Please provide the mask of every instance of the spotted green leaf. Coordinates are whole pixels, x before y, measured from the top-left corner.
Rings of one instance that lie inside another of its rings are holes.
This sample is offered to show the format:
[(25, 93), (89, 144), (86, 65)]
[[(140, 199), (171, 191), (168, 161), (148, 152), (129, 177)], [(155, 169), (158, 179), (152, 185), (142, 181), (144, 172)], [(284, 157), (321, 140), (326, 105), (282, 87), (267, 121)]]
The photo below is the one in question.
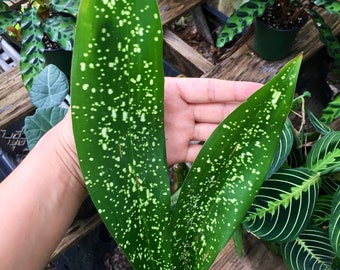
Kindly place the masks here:
[(281, 247), (282, 256), (287, 266), (292, 270), (307, 270), (311, 269), (320, 270), (331, 270), (332, 261), (335, 255), (330, 244), (327, 232), (318, 227), (313, 226), (309, 226), (303, 233), (293, 241), (283, 244)]
[(78, 13), (79, 6), (80, 0), (51, 0), (51, 4), (53, 8), (54, 9), (59, 12), (67, 12), (74, 15)]
[(329, 234), (332, 247), (335, 252), (339, 260), (340, 258), (340, 184), (334, 196), (332, 204), (331, 215), (329, 230)]
[(313, 3), (318, 6), (324, 7), (329, 13), (338, 14), (340, 17), (340, 2), (336, 0), (314, 0)]
[(71, 76), (72, 116), (77, 150), (86, 185), (97, 209), (110, 232), (125, 252), (135, 269), (170, 269), (171, 241), (169, 233), (170, 205), (170, 191), (166, 160), (163, 120), (163, 94), (164, 80), (162, 58), (162, 27), (157, 2), (153, 0), (129, 0), (113, 1), (81, 0), (77, 24)]
[(326, 108), (323, 109), (321, 118), (319, 119), (322, 121), (327, 124), (329, 124), (333, 122), (335, 120), (340, 117), (340, 95), (337, 95), (332, 101), (327, 104)]
[(58, 43), (62, 49), (70, 51), (73, 49), (74, 37), (74, 32), (75, 28), (76, 20), (74, 17), (70, 16), (65, 16), (59, 15), (53, 17), (46, 20), (44, 24), (44, 30), (47, 34), (51, 40)]
[(266, 8), (274, 4), (274, 0), (251, 0), (244, 4), (234, 12), (226, 22), (219, 34), (217, 40), (217, 47), (223, 47), (227, 43), (233, 40), (236, 35), (239, 34), (249, 26), (252, 24), (256, 17), (261, 16), (264, 12)]
[(288, 242), (293, 240), (307, 227), (319, 192), (320, 184), (320, 179), (319, 175), (306, 168), (301, 167), (293, 169), (287, 168), (282, 168), (269, 179), (264, 182), (245, 220), (244, 225), (245, 229), (251, 232), (258, 237), (267, 241), (274, 241), (278, 243)]
[[(318, 29), (319, 33), (319, 38), (322, 43), (327, 47), (327, 49), (329, 56), (333, 57), (336, 65), (340, 68), (340, 43), (336, 36), (332, 33), (330, 26), (326, 24), (326, 23), (322, 17), (316, 10), (312, 9), (306, 9), (312, 18), (315, 26)], [(340, 4), (338, 1), (334, 1), (337, 3), (337, 9), (336, 13), (340, 16)]]
[(13, 10), (8, 11), (6, 10), (5, 10), (0, 12), (0, 34), (7, 32), (7, 28), (10, 26), (13, 26), (20, 21), (21, 17), (21, 13), (17, 11)]
[(42, 42), (43, 33), (40, 27), (41, 22), (36, 14), (36, 9), (30, 8), (26, 9), (22, 16), (21, 25), (22, 47), (20, 51), (20, 69), (22, 77), (24, 84), (29, 91), (32, 86), (34, 78), (37, 76), (44, 67), (44, 62), (45, 62), (43, 53), (44, 51), (44, 46)]
[(240, 225), (263, 182), (272, 163), (286, 118), (290, 110), (302, 56), (299, 56), (286, 65), (276, 76), (241, 105), (220, 124), (206, 142), (192, 166), (190, 171), (183, 185), (171, 219), (174, 239), (174, 247), (173, 262), (176, 269), (208, 269), (220, 251), (233, 234), (235, 229)]

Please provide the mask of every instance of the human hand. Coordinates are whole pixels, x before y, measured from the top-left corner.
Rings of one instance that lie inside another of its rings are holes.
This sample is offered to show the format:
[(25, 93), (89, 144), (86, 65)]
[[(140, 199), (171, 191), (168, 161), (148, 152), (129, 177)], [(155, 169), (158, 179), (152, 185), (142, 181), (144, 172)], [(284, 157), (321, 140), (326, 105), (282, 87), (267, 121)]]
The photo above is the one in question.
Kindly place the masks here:
[(205, 141), (217, 126), (223, 119), (262, 85), (258, 83), (249, 82), (227, 81), (215, 79), (177, 78), (166, 77), (165, 81), (164, 114), (167, 157), (168, 166), (181, 162), (193, 162), (202, 146), (196, 143), (198, 141)]
[[(215, 79), (191, 78), (174, 78), (166, 77), (165, 82), (164, 107), (164, 118), (167, 158), (167, 162), (169, 166), (180, 162), (193, 162), (202, 146), (194, 141), (205, 141), (221, 121), (231, 112), (261, 86), (261, 84), (250, 82), (245, 82), (227, 81)], [(71, 115), (69, 111), (65, 118), (56, 128), (61, 146), (59, 147), (61, 152), (58, 156), (70, 155), (75, 164), (68, 164), (70, 170), (79, 170), (76, 174), (80, 174), (80, 170), (78, 165), (72, 129)]]

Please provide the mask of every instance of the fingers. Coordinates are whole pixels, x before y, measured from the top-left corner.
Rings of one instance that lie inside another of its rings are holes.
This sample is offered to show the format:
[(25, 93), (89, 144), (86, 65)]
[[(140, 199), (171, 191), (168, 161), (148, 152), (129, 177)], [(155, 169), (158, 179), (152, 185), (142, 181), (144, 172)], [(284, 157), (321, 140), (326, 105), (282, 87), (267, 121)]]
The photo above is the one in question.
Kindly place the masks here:
[(167, 87), (174, 87), (178, 89), (183, 100), (184, 100), (188, 103), (222, 103), (239, 101), (243, 101), (249, 97), (253, 93), (262, 86), (261, 84), (252, 82), (231, 81), (219, 80), (220, 79), (202, 78), (199, 79), (195, 78), (173, 78), (167, 77), (165, 81)]
[(234, 109), (240, 105), (240, 101), (236, 103), (222, 104), (223, 103), (207, 104), (197, 104), (191, 105), (193, 109), (194, 121), (197, 123), (219, 123), (227, 117)]
[(209, 124), (206, 123), (202, 124), (195, 124), (192, 141), (206, 141), (207, 139), (216, 128), (217, 126), (217, 124)]

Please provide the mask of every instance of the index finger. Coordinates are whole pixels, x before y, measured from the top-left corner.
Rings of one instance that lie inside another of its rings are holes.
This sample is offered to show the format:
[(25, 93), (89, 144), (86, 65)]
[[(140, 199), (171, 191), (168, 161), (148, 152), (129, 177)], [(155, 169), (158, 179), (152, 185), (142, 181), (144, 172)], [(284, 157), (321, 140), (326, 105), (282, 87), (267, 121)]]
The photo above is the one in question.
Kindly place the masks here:
[(184, 100), (188, 103), (216, 103), (237, 102), (241, 102), (247, 99), (248, 97), (262, 86), (262, 84), (254, 82), (238, 81), (229, 81), (217, 79), (209, 78), (175, 78), (167, 77), (165, 80), (166, 87), (176, 87), (179, 91), (182, 98)]

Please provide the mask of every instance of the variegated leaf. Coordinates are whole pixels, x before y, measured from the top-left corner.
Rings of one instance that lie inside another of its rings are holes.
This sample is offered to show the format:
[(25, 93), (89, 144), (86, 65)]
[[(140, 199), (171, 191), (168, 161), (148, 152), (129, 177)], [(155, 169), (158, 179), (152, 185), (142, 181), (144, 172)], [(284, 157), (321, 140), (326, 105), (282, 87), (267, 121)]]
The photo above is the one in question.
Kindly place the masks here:
[(320, 178), (317, 174), (306, 168), (301, 167), (296, 169), (282, 168), (269, 179), (264, 182), (258, 194), (255, 199), (253, 204), (246, 217), (244, 224), (245, 229), (262, 239), (268, 241), (274, 241), (278, 243), (291, 241), (297, 237), (308, 224), (318, 195), (320, 184)]
[(293, 241), (281, 245), (282, 256), (287, 266), (292, 270), (331, 270), (332, 261), (333, 261), (335, 254), (331, 247), (327, 232), (318, 227), (313, 226), (309, 226), (300, 236)]
[(332, 247), (335, 252), (339, 260), (340, 258), (340, 185), (334, 195), (331, 212), (331, 216), (329, 230), (329, 235)]
[(327, 174), (330, 172), (338, 172), (340, 169), (340, 131), (334, 131), (327, 134), (320, 139), (316, 141), (307, 157), (306, 163), (306, 167), (316, 172), (318, 172), (322, 175)]
[(36, 8), (32, 8), (25, 10), (22, 16), (21, 24), (22, 46), (20, 53), (20, 69), (24, 85), (29, 91), (33, 83), (34, 78), (43, 70), (45, 61), (43, 51), (44, 53), (44, 45), (42, 41), (43, 33), (40, 27), (40, 22), (39, 18), (36, 14)]

